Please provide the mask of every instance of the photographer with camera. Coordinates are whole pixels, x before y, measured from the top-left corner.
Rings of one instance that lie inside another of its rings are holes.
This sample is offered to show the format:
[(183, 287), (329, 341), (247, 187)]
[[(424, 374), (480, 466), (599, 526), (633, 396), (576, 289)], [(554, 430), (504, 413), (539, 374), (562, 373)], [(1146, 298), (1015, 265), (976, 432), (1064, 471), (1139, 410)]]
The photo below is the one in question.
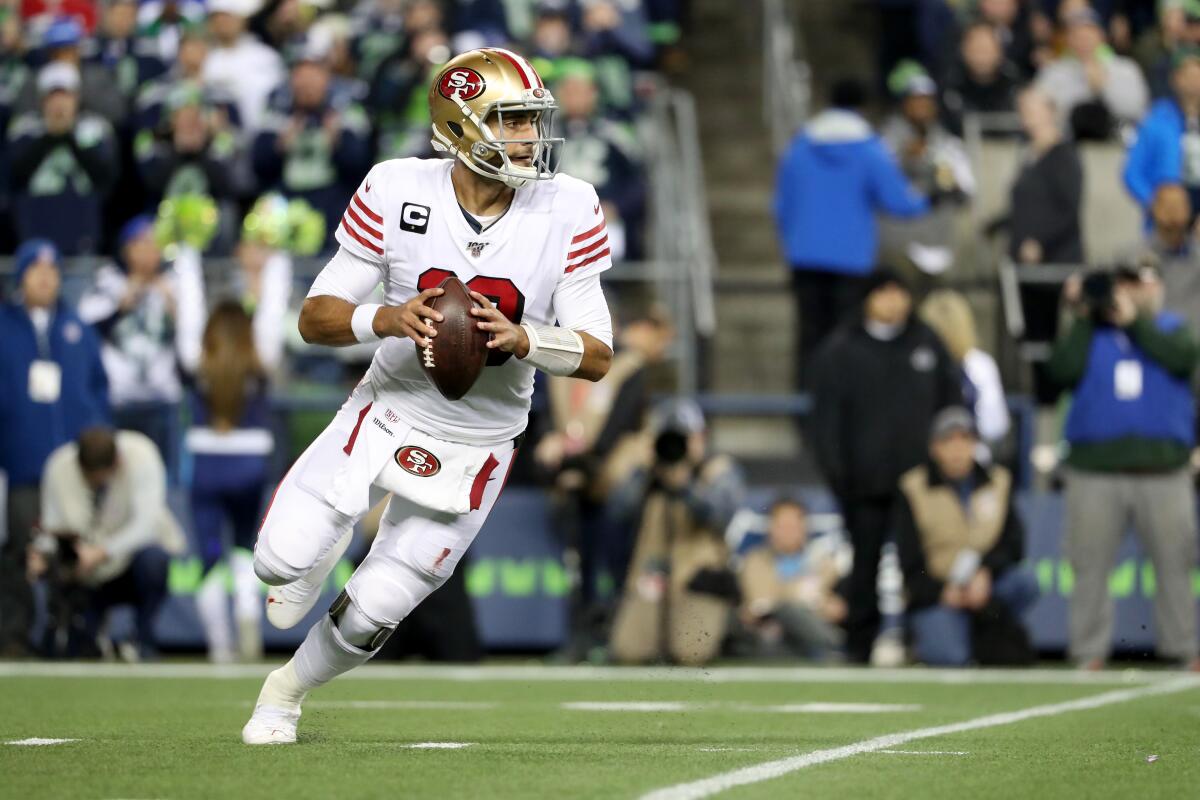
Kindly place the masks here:
[(1197, 518), (1188, 459), (1194, 443), (1195, 406), (1189, 383), (1200, 356), (1196, 339), (1178, 315), (1163, 311), (1163, 286), (1155, 268), (1122, 268), (1072, 278), (1064, 288), (1064, 298), (1075, 314), (1074, 323), (1056, 343), (1046, 373), (1075, 396), (1064, 428), (1069, 451), (1066, 461), (1066, 527), (1064, 551), (1075, 573), (1069, 625), (1070, 657), (1087, 670), (1102, 668), (1111, 647), (1113, 611), (1107, 580), (1130, 517), (1155, 567), (1158, 650), (1162, 656), (1199, 668), (1195, 601), (1191, 591), (1190, 573), (1197, 560)]
[(47, 460), (42, 479), (41, 531), (30, 546), (27, 569), (30, 580), (46, 578), (50, 587), (50, 625), (45, 637), (47, 655), (92, 656), (104, 613), (115, 604), (135, 607), (138, 656), (154, 653), (153, 621), (166, 596), (169, 553), (182, 553), (186, 546), (182, 531), (166, 504), (166, 470), (155, 443), (142, 433), (93, 426), (82, 431), (77, 441), (60, 446)]
[(739, 597), (736, 577), (730, 569), (723, 531), (744, 499), (744, 483), (739, 469), (729, 458), (707, 454), (704, 416), (693, 401), (679, 400), (657, 410), (652, 420), (653, 447), (646, 455), (646, 464), (612, 492), (610, 511), (614, 523), (636, 526), (637, 533), (632, 560), (611, 634), (610, 646), (614, 660), (625, 664), (658, 661), (700, 665), (718, 655), (731, 613)]

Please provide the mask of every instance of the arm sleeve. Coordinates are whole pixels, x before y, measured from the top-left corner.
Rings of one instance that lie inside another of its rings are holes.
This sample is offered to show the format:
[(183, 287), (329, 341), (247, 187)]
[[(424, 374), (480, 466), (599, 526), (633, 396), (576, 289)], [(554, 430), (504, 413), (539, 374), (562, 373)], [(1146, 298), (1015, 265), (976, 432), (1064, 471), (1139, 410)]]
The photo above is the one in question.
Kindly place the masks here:
[(899, 168), (894, 158), (881, 141), (873, 140), (870, 146), (874, 157), (872, 167), (870, 189), (874, 203), (878, 209), (890, 215), (903, 218), (920, 216), (928, 212), (929, 208), (928, 200), (922, 196), (913, 188)]
[(1001, 535), (991, 550), (983, 556), (982, 565), (986, 567), (995, 575), (1017, 564), (1022, 560), (1024, 553), (1024, 529), (1013, 502), (1013, 497), (1010, 493), (1005, 522)]
[(318, 275), (308, 293), (308, 298), (325, 295), (333, 296), (354, 304), (359, 304), (369, 299), (376, 287), (386, 276), (386, 270), (381, 262), (375, 258), (359, 255), (360, 248), (351, 248), (343, 244)]
[(131, 504), (131, 516), (127, 524), (116, 532), (103, 544), (110, 557), (128, 556), (153, 543), (157, 536), (157, 525), (162, 518), (166, 502), (166, 483), (165, 468), (157, 454), (141, 453), (132, 463), (131, 485), (137, 487), (137, 501)]
[(52, 453), (52, 457), (48, 459), (43, 472), (41, 484), (40, 509), (40, 524), (43, 530), (53, 532), (68, 530), (72, 527), (62, 498), (63, 490), (58, 474), (60, 459), (54, 458)]
[(944, 584), (928, 574), (925, 556), (910, 504), (903, 492), (897, 492), (895, 523), (894, 527), (901, 568), (910, 608), (920, 608), (938, 604)]
[(964, 364), (968, 377), (978, 393), (975, 410), (976, 419), (980, 434), (985, 441), (994, 442), (1001, 439), (1008, 433), (1011, 422), (1004, 390), (997, 364), (990, 354), (980, 351), (969, 352)]
[(598, 275), (590, 275), (586, 279), (569, 281), (557, 288), (553, 300), (553, 306), (556, 317), (560, 326), (579, 332), (586, 332), (612, 349), (613, 345), (613, 336), (611, 316)]
[(847, 490), (845, 470), (841, 437), (844, 407), (842, 400), (842, 377), (838, 373), (834, 364), (836, 353), (828, 345), (817, 352), (813, 367), (815, 372), (813, 393), (814, 407), (809, 429), (819, 466), (832, 491), (840, 498)]
[(380, 173), (380, 166), (376, 165), (368, 173), (351, 199), (335, 233), (335, 237), (342, 249), (364, 260), (378, 264), (381, 269), (386, 269), (383, 209), (384, 205), (382, 196), (383, 178)]
[(1087, 366), (1093, 329), (1090, 321), (1076, 319), (1065, 335), (1059, 337), (1054, 346), (1045, 367), (1047, 376), (1062, 388), (1073, 388), (1082, 380)]
[(1152, 126), (1148, 122), (1142, 124), (1137, 134), (1137, 138), (1129, 152), (1123, 175), (1126, 187), (1135, 200), (1146, 210), (1151, 205), (1154, 188), (1154, 178), (1152, 174), (1155, 138)]
[(1179, 378), (1188, 378), (1193, 372), (1200, 357), (1196, 341), (1185, 324), (1169, 331), (1159, 329), (1153, 320), (1145, 315), (1140, 315), (1129, 330), (1131, 337), (1138, 346), (1170, 373)]
[(176, 349), (181, 370), (190, 375), (197, 371), (201, 359), (202, 341), (207, 312), (204, 281), (199, 253), (189, 247), (182, 247), (174, 266), (176, 281)]
[(264, 367), (268, 370), (276, 370), (282, 359), (285, 334), (285, 318), (292, 289), (292, 261), (286, 253), (278, 252), (266, 263), (262, 280), (262, 289), (253, 318), (253, 331), (256, 351)]
[(1128, 121), (1139, 121), (1145, 111), (1148, 101), (1148, 89), (1140, 71), (1133, 63), (1118, 58), (1109, 68), (1109, 78), (1102, 90), (1102, 96), (1105, 104), (1115, 116)]
[(580, 199), (567, 251), (562, 275), (559, 281), (559, 288), (573, 281), (597, 275), (612, 267), (611, 252), (607, 227), (600, 205), (600, 201), (594, 189), (589, 186), (587, 195)]

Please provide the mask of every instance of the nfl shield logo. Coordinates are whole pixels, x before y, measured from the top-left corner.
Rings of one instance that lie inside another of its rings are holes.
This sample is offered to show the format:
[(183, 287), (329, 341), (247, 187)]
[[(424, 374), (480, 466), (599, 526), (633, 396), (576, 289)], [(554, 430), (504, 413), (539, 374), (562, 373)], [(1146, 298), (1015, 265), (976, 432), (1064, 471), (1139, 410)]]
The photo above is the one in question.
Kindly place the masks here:
[(478, 258), (488, 243), (486, 242), (478, 242), (472, 241), (467, 244), (467, 247), (473, 257)]

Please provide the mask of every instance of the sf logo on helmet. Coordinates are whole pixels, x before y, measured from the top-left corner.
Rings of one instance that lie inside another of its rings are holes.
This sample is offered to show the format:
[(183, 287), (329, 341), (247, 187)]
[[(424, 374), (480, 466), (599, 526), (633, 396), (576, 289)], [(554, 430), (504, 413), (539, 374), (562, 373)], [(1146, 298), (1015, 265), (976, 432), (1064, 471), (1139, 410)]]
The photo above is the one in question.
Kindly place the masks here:
[(447, 71), (439, 81), (439, 92), (444, 98), (451, 99), (458, 98), (464, 101), (472, 100), (482, 94), (485, 89), (485, 81), (479, 73), (472, 69), (464, 67), (460, 67)]

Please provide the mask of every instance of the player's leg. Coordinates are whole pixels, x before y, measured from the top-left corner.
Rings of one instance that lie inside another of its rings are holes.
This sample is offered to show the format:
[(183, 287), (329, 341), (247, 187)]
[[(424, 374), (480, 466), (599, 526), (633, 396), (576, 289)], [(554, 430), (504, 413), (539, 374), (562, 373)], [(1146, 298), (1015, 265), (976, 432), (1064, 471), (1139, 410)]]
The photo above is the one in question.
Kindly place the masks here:
[[(479, 509), (460, 516), (437, 513), (395, 496), (388, 505), (372, 548), (326, 616), (311, 628), (292, 660), (268, 676), (252, 717), (243, 730), (243, 741), (248, 744), (293, 743), (300, 713), (300, 704), (309, 691), (366, 662), (376, 653), (399, 622), (453, 573), (454, 569), (484, 523), (504, 484), (494, 480), (483, 483)], [(500, 457), (493, 474), (506, 476), (513, 456), (512, 450)]]

